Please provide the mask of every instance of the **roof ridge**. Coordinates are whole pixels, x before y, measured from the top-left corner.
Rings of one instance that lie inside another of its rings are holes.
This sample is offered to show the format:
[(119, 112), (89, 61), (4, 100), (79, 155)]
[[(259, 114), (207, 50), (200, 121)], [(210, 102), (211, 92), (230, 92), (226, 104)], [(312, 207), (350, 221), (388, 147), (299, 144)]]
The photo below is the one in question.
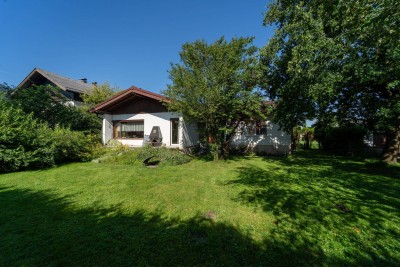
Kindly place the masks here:
[(150, 91), (134, 86), (129, 87), (129, 88), (119, 92), (114, 95), (110, 98), (98, 104), (92, 108), (91, 107), (91, 112), (96, 112), (100, 108), (108, 105), (112, 103), (125, 95), (129, 94), (130, 93), (138, 94), (147, 97), (152, 98), (159, 101), (169, 102), (169, 100), (167, 97), (160, 94), (154, 93)]
[(79, 79), (75, 79), (65, 76), (58, 74), (54, 72), (49, 71), (41, 68), (34, 68), (36, 69), (43, 72), (43, 71), (59, 77), (70, 80), (75, 82), (79, 82), (84, 84), (88, 84)]
[(38, 67), (35, 67), (18, 86), (18, 87), (22, 86), (29, 81), (30, 78), (36, 73), (42, 76), (53, 83), (55, 85), (65, 91), (67, 90), (73, 92), (82, 93), (86, 90), (92, 87), (93, 87), (93, 85), (83, 82), (82, 80), (70, 78)]
[(127, 89), (137, 90), (150, 94), (154, 95), (155, 96), (163, 98), (167, 98), (167, 97), (161, 94), (155, 93), (151, 91), (146, 90), (139, 87), (133, 86), (132, 86), (129, 88)]

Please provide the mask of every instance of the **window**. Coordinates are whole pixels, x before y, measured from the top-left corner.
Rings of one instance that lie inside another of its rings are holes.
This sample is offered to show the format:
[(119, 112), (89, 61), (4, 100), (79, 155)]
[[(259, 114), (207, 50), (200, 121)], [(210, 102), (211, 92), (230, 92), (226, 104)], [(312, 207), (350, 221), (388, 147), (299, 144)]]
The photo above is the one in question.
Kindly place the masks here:
[(267, 126), (265, 121), (261, 121), (263, 122), (257, 122), (256, 125), (256, 135), (260, 135), (267, 134)]
[(129, 139), (133, 139), (137, 138), (142, 139), (144, 138), (144, 121), (120, 121), (118, 122), (114, 122), (114, 138)]
[(178, 118), (175, 118), (171, 119), (171, 144), (179, 144), (179, 120)]
[(238, 131), (239, 132), (246, 135), (262, 135), (267, 134), (267, 125), (265, 121), (247, 122), (241, 121), (239, 126)]

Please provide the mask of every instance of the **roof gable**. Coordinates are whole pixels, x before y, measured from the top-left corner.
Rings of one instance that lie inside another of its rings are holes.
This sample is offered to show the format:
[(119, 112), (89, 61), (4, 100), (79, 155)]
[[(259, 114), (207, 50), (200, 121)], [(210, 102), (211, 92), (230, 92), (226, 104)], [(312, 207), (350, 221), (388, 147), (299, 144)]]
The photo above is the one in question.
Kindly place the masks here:
[(164, 108), (152, 109), (159, 111), (166, 111), (166, 108), (162, 104), (170, 101), (168, 98), (162, 95), (158, 94), (133, 86), (115, 95), (109, 99), (97, 105), (91, 109), (91, 112), (100, 113), (108, 113), (113, 111), (116, 107), (129, 102), (133, 103), (138, 101), (138, 99), (146, 99), (160, 104), (158, 105)]
[(44, 83), (43, 78), (53, 84), (53, 85), (58, 87), (65, 91), (69, 91), (79, 93), (83, 93), (84, 91), (93, 87), (93, 85), (84, 82), (80, 80), (76, 80), (56, 74), (39, 68), (35, 68), (18, 86), (18, 88), (28, 88), (34, 84), (39, 85)]

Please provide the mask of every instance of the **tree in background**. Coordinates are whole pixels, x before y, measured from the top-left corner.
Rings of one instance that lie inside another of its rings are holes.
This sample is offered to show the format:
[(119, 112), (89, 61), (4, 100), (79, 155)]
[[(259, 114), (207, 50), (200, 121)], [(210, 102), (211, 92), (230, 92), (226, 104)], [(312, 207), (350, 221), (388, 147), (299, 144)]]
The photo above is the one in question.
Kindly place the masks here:
[(184, 114), (185, 120), (197, 123), (203, 127), (203, 131), (213, 149), (214, 159), (218, 159), (219, 155), (226, 156), (234, 129), (243, 118), (261, 116), (261, 95), (255, 90), (257, 82), (257, 48), (251, 45), (254, 38), (235, 38), (228, 42), (222, 37), (213, 43), (209, 44), (201, 40), (184, 44), (180, 53), (181, 63), (172, 65), (168, 75), (172, 82), (163, 93), (172, 100), (169, 104), (169, 109)]
[(95, 84), (94, 83), (92, 88), (87, 90), (82, 94), (82, 98), (84, 102), (90, 106), (94, 106), (98, 104), (103, 102), (113, 96), (120, 89), (117, 87), (111, 87), (109, 83), (107, 81), (104, 83), (99, 85)]
[(0, 94), (2, 94), (6, 97), (10, 97), (9, 96), (14, 89), (14, 87), (9, 85), (8, 84), (4, 82), (5, 83), (0, 83)]
[(383, 130), (387, 138), (382, 160), (396, 163), (400, 144), (400, 63), (400, 8), (397, 0), (352, 0), (316, 1), (282, 0), (271, 2), (263, 23), (277, 26), (275, 34), (261, 52), (261, 58), (263, 74), (262, 82), (270, 98), (277, 99), (276, 120), (285, 130), (290, 131), (297, 125), (303, 125), (306, 119), (316, 119), (327, 127), (334, 121), (340, 126), (353, 125), (361, 125), (373, 130)]
[(61, 92), (61, 89), (47, 85), (35, 86), (24, 89), (15, 89), (11, 96), (11, 102), (28, 114), (32, 113), (35, 119), (45, 122), (52, 128), (55, 128), (57, 125), (66, 128), (76, 131), (81, 131), (91, 133), (100, 134), (101, 128), (101, 120), (95, 115), (89, 112), (84, 108), (72, 106), (67, 103), (68, 99), (63, 96)]

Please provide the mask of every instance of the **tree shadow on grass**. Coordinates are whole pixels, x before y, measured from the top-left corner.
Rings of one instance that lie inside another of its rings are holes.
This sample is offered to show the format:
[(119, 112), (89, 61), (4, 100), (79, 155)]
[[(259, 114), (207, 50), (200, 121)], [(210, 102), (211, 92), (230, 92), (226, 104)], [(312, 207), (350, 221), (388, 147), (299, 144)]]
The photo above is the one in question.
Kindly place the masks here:
[[(316, 255), (316, 265), (396, 265), (400, 263), (400, 253), (398, 249), (400, 245), (400, 212), (400, 183), (396, 175), (390, 167), (379, 165), (369, 166), (365, 163), (329, 157), (310, 158), (304, 157), (290, 157), (286, 158), (265, 158), (266, 168), (254, 165), (239, 168), (237, 179), (228, 184), (233, 185), (246, 186), (235, 200), (248, 205), (258, 207), (275, 215), (276, 220), (270, 236), (271, 240), (281, 240), (280, 246), (292, 247), (295, 252), (304, 249), (310, 254)], [(293, 261), (304, 263), (301, 255), (292, 254), (291, 258), (299, 257)], [(381, 167), (381, 171), (376, 170)]]
[(252, 239), (229, 225), (197, 216), (188, 220), (182, 220), (178, 218), (167, 218), (161, 213), (150, 213), (143, 210), (137, 211), (132, 214), (126, 214), (117, 206), (106, 208), (97, 207), (84, 209), (77, 208), (65, 198), (61, 198), (50, 192), (42, 191), (38, 192), (11, 188), (0, 188), (0, 266), (159, 266), (266, 266), (271, 265), (276, 266), (289, 261), (279, 258), (284, 253), (289, 253), (290, 249), (277, 245), (267, 250), (260, 244), (255, 243)]

